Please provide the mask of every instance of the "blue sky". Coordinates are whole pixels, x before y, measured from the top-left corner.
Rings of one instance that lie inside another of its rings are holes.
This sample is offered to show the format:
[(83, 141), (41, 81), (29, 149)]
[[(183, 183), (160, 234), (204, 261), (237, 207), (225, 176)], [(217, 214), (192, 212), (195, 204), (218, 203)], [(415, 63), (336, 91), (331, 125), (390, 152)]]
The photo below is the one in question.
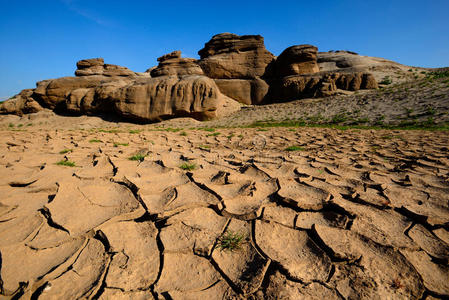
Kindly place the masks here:
[(408, 65), (428, 67), (449, 66), (449, 0), (407, 1), (398, 0), (356, 1), (337, 0), (301, 1), (175, 1), (53, 0), (0, 0), (0, 100), (18, 93), (22, 89), (35, 87), (35, 81), (64, 76), (73, 76), (76, 61), (86, 58), (103, 57), (106, 63), (122, 65), (136, 71), (143, 71), (157, 63), (156, 58), (172, 50), (181, 50), (184, 57), (198, 57), (197, 52), (214, 34), (225, 32), (240, 34), (260, 34), (265, 37), (265, 44), (268, 50), (277, 55), (291, 45), (308, 43), (318, 46), (320, 51), (337, 50), (350, 50), (366, 55), (388, 58)]

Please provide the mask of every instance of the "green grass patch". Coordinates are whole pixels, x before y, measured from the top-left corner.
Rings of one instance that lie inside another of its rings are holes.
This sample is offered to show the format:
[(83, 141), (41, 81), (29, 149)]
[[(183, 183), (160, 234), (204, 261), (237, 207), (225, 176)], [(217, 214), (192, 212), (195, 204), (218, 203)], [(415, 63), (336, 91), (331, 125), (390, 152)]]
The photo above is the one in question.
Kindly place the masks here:
[(62, 150), (58, 153), (60, 154), (64, 154), (74, 151), (71, 149), (65, 149), (63, 150)]
[(115, 147), (122, 146), (129, 146), (129, 143), (124, 143), (114, 142), (113, 146)]
[(188, 135), (187, 132), (183, 131), (179, 134), (182, 136), (187, 136)]
[(290, 146), (284, 149), (286, 151), (304, 151), (305, 149), (304, 147), (298, 146)]
[(129, 160), (134, 161), (143, 161), (144, 159), (147, 155), (145, 154), (137, 154), (135, 155), (134, 155), (128, 158)]
[(441, 131), (445, 131), (449, 130), (449, 123), (437, 124), (430, 124), (426, 121), (422, 122), (412, 121), (406, 121), (399, 124), (393, 125), (384, 124), (375, 126), (371, 125), (354, 124), (348, 125), (342, 125), (326, 123), (322, 124), (308, 124), (301, 120), (297, 121), (282, 121), (278, 122), (272, 121), (258, 121), (240, 128), (256, 128), (261, 127), (265, 128), (270, 127), (298, 127), (321, 128), (330, 128), (342, 130), (356, 129), (375, 130), (418, 130)]
[(232, 230), (229, 230), (219, 238), (218, 243), (218, 248), (222, 251), (231, 251), (239, 250), (241, 247), (245, 238), (245, 236), (243, 233), (231, 231)]
[(209, 145), (199, 145), (198, 147), (201, 149), (209, 149), (212, 147)]
[(221, 134), (220, 132), (216, 132), (212, 133), (205, 135), (208, 137), (213, 136), (217, 136)]
[(71, 167), (75, 167), (76, 166), (75, 162), (70, 161), (66, 160), (62, 160), (58, 162), (57, 161), (56, 165), (65, 166)]
[(214, 132), (215, 130), (215, 128), (211, 128), (203, 127), (204, 128), (199, 128), (199, 130), (207, 131), (208, 132)]
[(92, 139), (88, 141), (91, 143), (101, 143), (102, 141), (98, 139)]
[(132, 134), (137, 134), (141, 132), (143, 130), (129, 130), (129, 133)]
[(107, 133), (118, 133), (121, 132), (117, 129), (110, 129), (104, 130), (106, 129), (102, 129), (98, 130), (98, 132)]
[(16, 126), (12, 123), (9, 123), (8, 126), (10, 128), (12, 128)]
[(190, 171), (196, 169), (196, 167), (197, 167), (195, 163), (186, 163), (188, 162), (181, 164), (179, 167), (184, 170)]

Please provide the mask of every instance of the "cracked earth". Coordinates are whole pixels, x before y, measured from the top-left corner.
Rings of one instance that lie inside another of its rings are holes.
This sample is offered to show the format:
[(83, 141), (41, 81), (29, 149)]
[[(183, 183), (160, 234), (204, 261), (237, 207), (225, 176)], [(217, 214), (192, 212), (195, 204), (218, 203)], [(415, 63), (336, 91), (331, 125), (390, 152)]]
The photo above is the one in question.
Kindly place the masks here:
[[(446, 299), (449, 295), (449, 136), (447, 132), (405, 131), (334, 130), (313, 128), (256, 130), (252, 129), (219, 129), (220, 135), (198, 130), (186, 130), (187, 136), (168, 131), (108, 132), (80, 130), (39, 130), (30, 128), (26, 131), (1, 131), (0, 139), (0, 299), (45, 299)], [(220, 239), (228, 232), (237, 232), (244, 237), (240, 246), (232, 251), (220, 248)], [(74, 161), (75, 167), (56, 165), (60, 160)], [(194, 170), (183, 170), (180, 166), (187, 163), (196, 165)], [(140, 161), (128, 160), (136, 153), (146, 157)], [(284, 151), (288, 146), (301, 146), (300, 151)]]

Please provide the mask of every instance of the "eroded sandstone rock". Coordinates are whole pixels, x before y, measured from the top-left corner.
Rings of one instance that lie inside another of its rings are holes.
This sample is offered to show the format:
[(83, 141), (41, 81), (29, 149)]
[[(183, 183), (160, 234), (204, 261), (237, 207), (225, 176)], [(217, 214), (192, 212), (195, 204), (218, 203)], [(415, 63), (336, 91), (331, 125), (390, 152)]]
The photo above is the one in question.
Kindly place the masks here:
[(210, 78), (233, 79), (247, 79), (259, 77), (263, 75), (267, 66), (275, 57), (265, 49), (263, 36), (255, 35), (248, 35), (240, 36), (229, 33), (223, 33), (213, 36), (211, 40), (205, 44), (204, 48), (198, 52), (201, 58), (199, 63), (205, 74)]

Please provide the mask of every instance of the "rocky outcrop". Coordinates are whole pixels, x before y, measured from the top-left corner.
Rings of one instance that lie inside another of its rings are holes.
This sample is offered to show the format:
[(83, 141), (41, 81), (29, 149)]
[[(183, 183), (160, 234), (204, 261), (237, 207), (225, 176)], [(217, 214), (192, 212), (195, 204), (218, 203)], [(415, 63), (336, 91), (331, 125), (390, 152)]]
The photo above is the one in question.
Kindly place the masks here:
[(263, 36), (255, 35), (248, 35), (240, 36), (229, 33), (215, 35), (198, 53), (202, 59), (198, 62), (205, 73), (209, 78), (214, 78), (222, 93), (240, 102), (247, 104), (260, 104), (264, 99), (268, 90), (268, 84), (261, 78), (265, 73), (267, 67), (274, 59), (274, 55), (265, 49)]
[(295, 45), (284, 50), (278, 58), (266, 50), (263, 37), (259, 35), (239, 35), (228, 33), (222, 33), (212, 37), (199, 52), (200, 60), (192, 58), (182, 58), (179, 50), (163, 55), (157, 59), (159, 64), (142, 73), (132, 71), (125, 67), (103, 63), (103, 58), (95, 58), (78, 61), (74, 77), (65, 77), (37, 82), (36, 88), (24, 91), (0, 105), (0, 113), (10, 113), (19, 114), (36, 112), (45, 108), (62, 112), (81, 114), (113, 114), (143, 122), (159, 120), (172, 117), (189, 116), (199, 119), (207, 119), (239, 109), (233, 100), (249, 105), (279, 102), (310, 97), (321, 97), (330, 96), (341, 90), (356, 91), (360, 89), (377, 89), (377, 79), (363, 68), (357, 69), (362, 65), (366, 68), (365, 60), (352, 52), (319, 54), (317, 47), (310, 45)]
[[(201, 120), (210, 119), (238, 109), (238, 105), (221, 93), (213, 80), (202, 75), (187, 75), (191, 73), (202, 73), (201, 68), (191, 59), (183, 59), (179, 57), (181, 53), (175, 52), (160, 58), (161, 63), (154, 71), (160, 73), (158, 77), (152, 78), (148, 75), (140, 75), (125, 68), (105, 64), (101, 58), (82, 60), (77, 63), (77, 77), (64, 77), (56, 79), (40, 81), (35, 89), (25, 90), (10, 100), (0, 105), (0, 113), (14, 113), (19, 114), (39, 111), (45, 108), (75, 114), (111, 114), (135, 121), (144, 122), (156, 121), (173, 117), (188, 116)], [(179, 76), (162, 76), (164, 72), (171, 74)], [(193, 61), (183, 65), (182, 60)], [(108, 73), (112, 70), (118, 71)]]
[(125, 67), (109, 64), (104, 64), (103, 58), (95, 58), (91, 59), (80, 60), (77, 64), (77, 70), (75, 71), (75, 75), (78, 76), (103, 75), (106, 76), (137, 76), (137, 74)]
[(270, 52), (265, 49), (263, 36), (257, 35), (248, 35), (240, 36), (229, 33), (224, 33), (213, 36), (211, 40), (204, 45), (206, 46), (197, 53), (201, 56), (200, 65), (206, 75), (211, 78), (224, 79), (250, 79), (263, 76), (266, 68), (269, 63), (273, 61), (274, 57)]
[(280, 102), (304, 98), (321, 97), (331, 96), (338, 92), (338, 89), (344, 90), (355, 91), (362, 89), (374, 89), (378, 87), (376, 81), (372, 75), (368, 73), (362, 73), (322, 73), (308, 74), (293, 76), (288, 76), (272, 82), (270, 86), (269, 96), (271, 101), (276, 102)]
[(0, 114), (15, 114), (20, 115), (28, 113), (33, 113), (43, 110), (42, 106), (32, 97), (33, 93), (33, 89), (25, 89), (18, 94), (4, 102), (0, 103)]
[(241, 79), (215, 79), (215, 82), (222, 93), (229, 97), (238, 101), (238, 102), (250, 105), (251, 104), (259, 104), (263, 103), (268, 91), (269, 87), (267, 83), (263, 80), (259, 78), (249, 80)]
[(159, 61), (159, 65), (155, 68), (150, 71), (151, 77), (157, 77), (161, 76), (174, 75), (180, 76), (185, 75), (204, 75), (204, 74), (200, 66), (197, 64), (197, 60), (192, 58), (181, 58), (181, 51), (175, 51), (168, 54), (162, 56), (157, 59)]
[(310, 45), (298, 45), (296, 46), (292, 46), (283, 51), (276, 60), (274, 65), (274, 69), (275, 77), (282, 77), (294, 75), (311, 74), (319, 72), (319, 68), (317, 62), (317, 54), (318, 48), (314, 46)]

